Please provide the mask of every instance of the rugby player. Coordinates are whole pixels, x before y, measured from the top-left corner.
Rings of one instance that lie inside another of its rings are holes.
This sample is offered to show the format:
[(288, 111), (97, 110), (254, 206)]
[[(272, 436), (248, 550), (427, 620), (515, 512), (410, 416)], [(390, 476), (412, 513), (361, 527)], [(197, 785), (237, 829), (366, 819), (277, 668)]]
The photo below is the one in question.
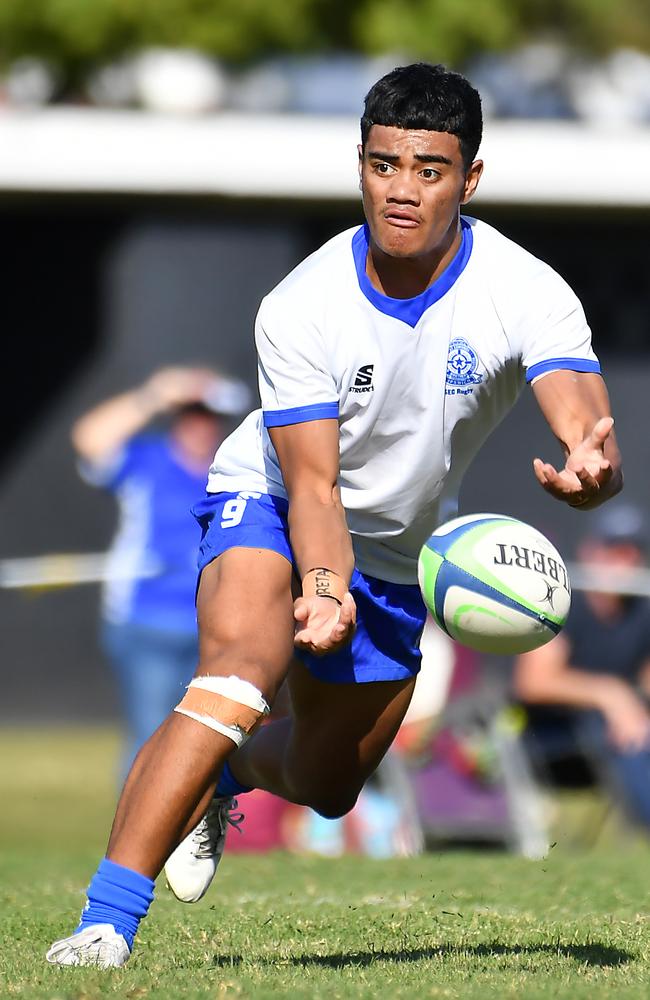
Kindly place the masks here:
[[(217, 451), (204, 497), (194, 511), (203, 528), (197, 605), (200, 636), (200, 663), (185, 696), (136, 757), (120, 799), (108, 847), (90, 886), (77, 932), (50, 947), (48, 961), (62, 965), (120, 966), (128, 960), (138, 925), (153, 898), (154, 880), (164, 865), (172, 891), (187, 902), (201, 897), (214, 873), (236, 797), (257, 786), (334, 818), (347, 812), (390, 745), (408, 706), (420, 661), (418, 645), (426, 614), (415, 573), (419, 548), (439, 523), (453, 516), (461, 478), (473, 457), (528, 383), (564, 454), (560, 469), (537, 457), (532, 464), (539, 483), (551, 496), (581, 510), (593, 508), (620, 490), (622, 478), (608, 398), (583, 311), (574, 293), (552, 269), (484, 223), (460, 214), (480, 182), (484, 163), (476, 158), (482, 132), (481, 99), (464, 76), (423, 63), (398, 68), (377, 82), (366, 97), (358, 159), (366, 224), (337, 235), (298, 266), (262, 302), (256, 323), (261, 409), (251, 413)], [(285, 678), (291, 688), (292, 716), (260, 726)]]

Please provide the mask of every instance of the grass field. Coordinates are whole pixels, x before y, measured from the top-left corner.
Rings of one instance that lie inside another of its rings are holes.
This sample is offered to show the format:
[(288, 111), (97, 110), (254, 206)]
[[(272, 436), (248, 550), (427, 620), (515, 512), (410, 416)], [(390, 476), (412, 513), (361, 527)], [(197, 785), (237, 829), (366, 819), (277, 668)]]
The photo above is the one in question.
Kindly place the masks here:
[(496, 852), (444, 852), (412, 860), (374, 861), (352, 857), (337, 861), (287, 856), (226, 856), (217, 881), (203, 902), (188, 908), (172, 900), (163, 885), (137, 940), (133, 958), (125, 969), (106, 972), (50, 968), (42, 958), (49, 943), (72, 930), (83, 900), (83, 890), (103, 848), (113, 805), (114, 735), (105, 731), (27, 731), (0, 729), (0, 908), (3, 930), (0, 963), (0, 997), (90, 1000), (101, 997), (140, 998), (302, 997), (327, 998), (369, 997), (510, 998), (644, 998), (650, 996), (650, 898), (647, 873), (650, 850), (639, 846), (574, 854), (559, 843), (545, 862), (533, 863)]

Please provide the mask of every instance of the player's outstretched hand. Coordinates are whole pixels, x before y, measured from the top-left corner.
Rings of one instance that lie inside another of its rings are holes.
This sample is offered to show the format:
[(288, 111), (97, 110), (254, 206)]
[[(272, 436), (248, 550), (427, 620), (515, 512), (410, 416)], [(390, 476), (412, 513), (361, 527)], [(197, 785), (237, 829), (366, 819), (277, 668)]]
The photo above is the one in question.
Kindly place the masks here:
[(296, 621), (296, 630), (294, 641), (296, 647), (317, 656), (321, 656), (339, 649), (350, 641), (354, 632), (356, 621), (356, 606), (351, 593), (345, 593), (340, 608), (337, 602), (329, 598), (314, 596), (307, 598), (301, 597), (296, 600), (294, 606), (294, 617)]
[(592, 430), (578, 446), (571, 451), (567, 458), (564, 469), (558, 471), (550, 464), (536, 458), (533, 463), (536, 478), (543, 488), (554, 497), (565, 502), (570, 506), (588, 509), (602, 501), (602, 494), (612, 478), (612, 466), (604, 454), (604, 446), (612, 430), (614, 420), (610, 417), (603, 417), (597, 421)]

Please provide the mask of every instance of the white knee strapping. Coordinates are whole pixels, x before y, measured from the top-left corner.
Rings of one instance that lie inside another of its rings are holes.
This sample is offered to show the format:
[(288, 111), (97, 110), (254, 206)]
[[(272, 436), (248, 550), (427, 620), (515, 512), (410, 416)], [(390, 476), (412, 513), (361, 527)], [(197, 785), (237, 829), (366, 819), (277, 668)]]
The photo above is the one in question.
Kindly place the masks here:
[(193, 679), (189, 685), (185, 695), (174, 711), (184, 715), (231, 739), (238, 748), (244, 743), (260, 720), (269, 713), (270, 708), (262, 694), (253, 684), (234, 675), (226, 677), (220, 676), (200, 676)]

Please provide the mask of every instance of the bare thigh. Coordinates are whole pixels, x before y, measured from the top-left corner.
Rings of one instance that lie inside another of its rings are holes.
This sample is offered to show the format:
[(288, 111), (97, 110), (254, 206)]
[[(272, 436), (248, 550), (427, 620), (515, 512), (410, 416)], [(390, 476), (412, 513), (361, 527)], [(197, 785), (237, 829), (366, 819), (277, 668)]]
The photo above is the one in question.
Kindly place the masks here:
[(255, 685), (271, 704), (286, 675), (293, 653), (293, 620), (292, 567), (284, 557), (274, 551), (237, 547), (226, 551), (203, 570), (197, 600), (199, 632), (199, 662), (196, 675), (235, 675)]
[[(293, 624), (292, 567), (284, 557), (271, 550), (236, 547), (225, 551), (202, 571), (197, 600), (199, 631), (199, 660), (195, 676), (227, 676), (234, 675), (254, 685), (272, 706), (286, 677), (293, 654)], [(185, 825), (183, 835), (193, 828), (208, 806), (224, 762), (235, 750), (232, 740), (190, 722), (183, 737), (202, 741), (200, 749), (202, 765), (208, 768), (211, 782), (204, 782), (202, 793)], [(187, 722), (182, 716), (175, 716), (172, 723)], [(178, 752), (185, 752), (183, 743)]]

